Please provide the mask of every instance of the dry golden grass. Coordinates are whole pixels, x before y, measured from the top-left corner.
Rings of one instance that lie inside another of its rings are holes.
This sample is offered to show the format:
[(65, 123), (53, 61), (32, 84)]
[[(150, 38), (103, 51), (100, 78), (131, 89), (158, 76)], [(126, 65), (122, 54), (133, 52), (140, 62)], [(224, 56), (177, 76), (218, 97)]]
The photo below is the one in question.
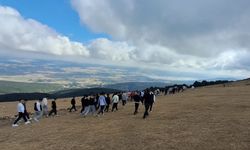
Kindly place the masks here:
[[(16, 128), (11, 128), (11, 121), (7, 120), (0, 120), (0, 150), (6, 150), (42, 149), (49, 150), (55, 149), (58, 150), (62, 149), (67, 150), (89, 149), (106, 150), (110, 149), (125, 150), (151, 150), (155, 149), (160, 150), (167, 150), (171, 149), (182, 150), (250, 150), (250, 90), (249, 81), (239, 83), (226, 85), (226, 87), (221, 86), (213, 86), (190, 90), (174, 95), (158, 97), (153, 111), (147, 119), (142, 120), (143, 110), (142, 104), (140, 107), (140, 113), (134, 117), (133, 112), (134, 106), (131, 102), (123, 108), (120, 104), (118, 112), (108, 113), (101, 117), (89, 116), (85, 118), (80, 117), (79, 112), (70, 113), (64, 110), (59, 111), (59, 117), (44, 118), (38, 123), (34, 123), (27, 125), (22, 124)], [(15, 114), (16, 103), (0, 103), (1, 111), (0, 116)], [(69, 99), (61, 101), (57, 101), (59, 108), (67, 108), (70, 103)], [(30, 102), (30, 111), (34, 102)], [(4, 105), (6, 109), (2, 109)]]

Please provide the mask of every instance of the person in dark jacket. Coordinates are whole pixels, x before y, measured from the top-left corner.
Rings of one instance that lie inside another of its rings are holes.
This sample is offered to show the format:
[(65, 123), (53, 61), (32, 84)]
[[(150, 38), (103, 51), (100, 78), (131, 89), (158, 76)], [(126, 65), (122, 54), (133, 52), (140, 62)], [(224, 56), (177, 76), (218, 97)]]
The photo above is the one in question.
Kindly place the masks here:
[(106, 102), (107, 104), (105, 110), (107, 113), (109, 111), (109, 107), (111, 102), (111, 99), (109, 94), (107, 94), (106, 98)]
[(135, 93), (133, 97), (135, 105), (135, 109), (134, 114), (135, 115), (138, 113), (138, 109), (141, 101), (141, 97), (140, 97), (139, 93)]
[(152, 99), (151, 96), (148, 89), (147, 91), (146, 89), (146, 91), (143, 97), (143, 103), (145, 107), (145, 111), (143, 117), (144, 120), (149, 114), (148, 111), (150, 106), (152, 102), (151, 103)]
[(28, 100), (26, 99), (25, 98), (23, 103), (24, 107), (24, 114), (28, 120), (32, 120), (29, 116), (29, 112), (28, 114), (26, 104)]
[(81, 102), (82, 108), (80, 113), (82, 113), (85, 109), (85, 101), (87, 100), (85, 100), (87, 96), (86, 95), (82, 97)]
[(71, 112), (74, 108), (74, 111), (77, 111), (75, 104), (76, 104), (75, 97), (73, 97), (71, 101), (71, 104), (72, 106), (69, 111)]
[(55, 114), (53, 115), (57, 115), (57, 108), (56, 103), (56, 99), (57, 98), (53, 99), (51, 104), (53, 105), (51, 105), (52, 109), (49, 114), (50, 117), (52, 114), (53, 113)]

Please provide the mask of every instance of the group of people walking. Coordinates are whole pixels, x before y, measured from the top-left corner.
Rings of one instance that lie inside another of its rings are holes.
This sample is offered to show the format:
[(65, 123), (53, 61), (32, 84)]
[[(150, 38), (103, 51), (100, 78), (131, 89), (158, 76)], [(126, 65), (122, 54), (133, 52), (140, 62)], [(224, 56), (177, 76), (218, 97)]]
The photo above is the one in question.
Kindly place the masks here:
[[(33, 118), (36, 122), (40, 122), (39, 121), (42, 117), (44, 114), (47, 117), (53, 115), (51, 114), (57, 115), (57, 108), (55, 100), (57, 99), (53, 99), (51, 103), (51, 110), (52, 111), (48, 112), (48, 102), (47, 98), (42, 98), (44, 99), (40, 99), (34, 103), (34, 114)], [(26, 105), (27, 99), (23, 100), (24, 99), (19, 99), (18, 106), (17, 104), (18, 117), (17, 117), (12, 125), (13, 127), (17, 127), (18, 125), (17, 123), (22, 119), (24, 120), (25, 124), (29, 124), (32, 119), (31, 117), (30, 119), (29, 113), (27, 111)]]
[[(155, 94), (148, 90), (144, 90), (146, 91), (139, 91), (131, 92), (128, 94), (127, 92), (123, 93), (115, 93), (112, 95), (103, 93), (95, 95), (85, 95), (81, 100), (81, 105), (82, 107), (80, 113), (83, 117), (85, 117), (90, 114), (99, 116), (100, 115), (104, 115), (104, 112), (108, 112), (110, 111), (110, 107), (111, 103), (112, 105), (111, 111), (113, 111), (111, 112), (118, 111), (118, 105), (120, 101), (122, 101), (122, 105), (125, 106), (129, 98), (134, 101), (135, 106), (134, 115), (138, 114), (138, 110), (141, 102), (145, 107), (145, 111), (143, 116), (144, 120), (149, 114), (149, 111), (152, 111), (152, 108), (155, 101)], [(34, 103), (34, 111), (35, 111), (33, 119), (38, 122), (42, 117), (42, 116), (46, 116), (47, 117), (53, 115), (51, 114), (57, 115), (57, 112), (56, 99), (53, 99), (51, 103), (51, 110), (52, 111), (48, 112), (48, 102), (47, 98), (44, 98), (39, 100)], [(20, 99), (18, 105), (17, 109), (18, 111), (18, 116), (16, 120), (14, 122), (12, 126), (17, 127), (18, 125), (17, 122), (23, 118), (25, 124), (29, 124), (31, 119), (28, 112), (27, 113), (26, 104), (27, 100), (24, 100)], [(76, 111), (77, 111), (76, 106), (76, 100), (74, 96), (71, 100), (71, 107), (69, 108), (69, 112)]]

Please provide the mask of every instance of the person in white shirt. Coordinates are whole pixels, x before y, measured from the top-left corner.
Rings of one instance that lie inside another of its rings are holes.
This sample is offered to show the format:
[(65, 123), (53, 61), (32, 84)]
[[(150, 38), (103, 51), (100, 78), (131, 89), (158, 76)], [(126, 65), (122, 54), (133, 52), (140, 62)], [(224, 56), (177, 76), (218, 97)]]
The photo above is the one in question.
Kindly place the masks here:
[(48, 116), (48, 101), (46, 97), (42, 99), (42, 103), (43, 113), (47, 118)]
[(113, 113), (114, 109), (118, 110), (118, 109), (119, 95), (118, 97), (117, 93), (115, 93), (112, 98), (112, 104), (113, 102), (112, 111)]
[(20, 99), (18, 105), (17, 104), (18, 117), (14, 122), (12, 126), (15, 127), (19, 126), (18, 125), (17, 123), (22, 117), (24, 119), (25, 123), (25, 124), (29, 124), (31, 122), (27, 120), (27, 118), (24, 113), (25, 112), (25, 108), (23, 104), (24, 102), (24, 100)]
[(41, 117), (42, 117), (43, 113), (42, 109), (42, 105), (41, 102), (42, 104), (42, 99), (39, 99), (39, 101), (35, 102), (34, 107), (35, 113), (34, 120), (38, 122)]
[(128, 98), (128, 96), (126, 92), (125, 91), (122, 95), (122, 105), (125, 106)]

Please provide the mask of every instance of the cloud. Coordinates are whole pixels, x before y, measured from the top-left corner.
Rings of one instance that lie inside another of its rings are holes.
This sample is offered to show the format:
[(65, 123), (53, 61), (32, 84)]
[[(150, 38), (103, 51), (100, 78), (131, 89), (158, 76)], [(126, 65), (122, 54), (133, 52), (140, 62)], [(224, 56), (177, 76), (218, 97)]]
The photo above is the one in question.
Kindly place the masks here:
[(8, 50), (6, 51), (16, 50), (36, 52), (52, 54), (57, 55), (75, 55), (88, 56), (89, 52), (85, 46), (82, 43), (71, 41), (68, 37), (61, 35), (49, 27), (35, 20), (31, 19), (27, 19), (21, 16), (21, 14), (16, 10), (10, 7), (0, 6), (0, 46), (1, 50)]
[[(184, 79), (207, 78), (214, 76), (222, 77), (226, 76), (249, 77), (250, 75), (249, 61), (250, 53), (250, 30), (248, 26), (250, 23), (250, 2), (243, 0), (236, 1), (232, 0), (214, 0), (206, 1), (192, 0), (188, 1), (172, 0), (159, 0), (155, 1), (147, 0), (121, 0), (117, 1), (105, 0), (101, 1), (97, 0), (71, 0), (73, 7), (79, 15), (82, 24), (86, 25), (94, 32), (107, 34), (111, 38), (97, 38), (83, 43), (72, 41), (67, 37), (58, 33), (52, 28), (33, 19), (23, 17), (18, 11), (13, 8), (0, 5), (0, 54), (6, 51), (20, 55), (31, 55), (36, 58), (42, 56), (51, 59), (55, 59), (59, 57), (66, 60), (89, 62), (99, 64), (112, 64), (116, 66), (121, 66), (125, 65), (135, 67), (140, 71), (151, 70), (150, 76), (156, 78), (174, 79), (175, 78)], [(165, 71), (165, 74), (155, 74), (154, 69)], [(240, 73), (237, 76), (234, 72)]]
[(101, 2), (97, 0), (72, 0), (72, 4), (78, 13), (82, 22), (90, 27), (93, 31), (106, 33), (112, 36), (113, 38), (132, 42), (136, 44), (140, 43), (157, 44), (168, 48), (176, 52), (200, 56), (215, 56), (217, 52), (224, 51), (231, 47), (249, 48), (248, 40), (250, 36), (249, 32), (244, 31), (249, 30), (247, 26), (250, 22), (249, 17), (250, 10), (249, 8), (250, 2), (246, 0), (232, 1), (234, 0), (215, 0), (205, 1), (193, 0), (184, 2), (179, 0), (175, 1), (171, 0), (159, 0), (155, 1), (147, 0), (143, 1), (121, 0), (115, 2), (110, 0), (105, 0)]
[[(157, 66), (174, 71), (193, 72), (197, 72), (204, 71), (205, 74), (209, 73), (216, 76), (216, 72), (224, 72), (225, 76), (228, 72), (225, 70), (242, 70), (249, 73), (244, 75), (250, 76), (249, 62), (250, 52), (250, 31), (249, 27), (250, 21), (250, 1), (246, 0), (241, 0), (237, 1), (231, 0), (211, 0), (207, 1), (193, 0), (188, 1), (174, 0), (159, 0), (155, 1), (149, 0), (118, 0), (120, 1), (105, 0), (101, 1), (97, 0), (71, 0), (72, 5), (78, 14), (82, 23), (90, 28), (93, 32), (100, 33), (105, 33), (111, 36), (111, 40), (120, 41), (128, 49), (132, 47), (132, 50), (123, 50), (127, 55), (126, 60), (131, 59), (144, 66)], [(102, 53), (105, 54), (109, 52), (109, 49), (103, 49)], [(112, 47), (112, 42), (110, 41), (108, 47)]]
[(125, 62), (135, 58), (133, 56), (135, 49), (134, 47), (128, 45), (126, 42), (112, 41), (108, 39), (104, 38), (99, 38), (92, 41), (91, 42), (88, 46), (88, 49), (90, 49), (90, 53), (91, 53), (93, 57), (100, 59), (113, 61), (118, 62)]

